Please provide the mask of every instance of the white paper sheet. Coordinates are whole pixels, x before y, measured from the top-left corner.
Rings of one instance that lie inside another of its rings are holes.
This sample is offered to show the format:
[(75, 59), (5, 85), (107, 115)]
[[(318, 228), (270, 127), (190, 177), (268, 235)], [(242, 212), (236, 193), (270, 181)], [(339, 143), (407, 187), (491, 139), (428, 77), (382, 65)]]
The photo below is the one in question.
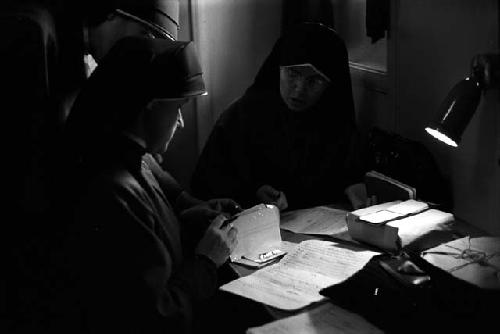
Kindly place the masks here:
[(397, 204), (391, 206), (387, 208), (387, 210), (393, 212), (398, 213), (402, 215), (413, 214), (420, 212), (429, 208), (429, 205), (425, 202), (410, 199)]
[(363, 267), (377, 253), (353, 246), (347, 246), (334, 242), (318, 240), (308, 240), (300, 243), (296, 249), (287, 255), (278, 263), (260, 270), (248, 276), (243, 277), (223, 285), (220, 289), (284, 310), (294, 310), (302, 308), (310, 304), (325, 299), (318, 293), (321, 289), (341, 282), (348, 278)]
[(383, 210), (360, 217), (363, 221), (368, 222), (372, 224), (383, 224), (390, 220), (403, 216), (401, 214), (393, 212), (387, 210)]
[(346, 217), (348, 211), (345, 210), (335, 209), (323, 206), (314, 207), (314, 208), (298, 210), (287, 212), (281, 215), (280, 228), (296, 233), (325, 235), (334, 235), (347, 232)]
[(359, 218), (363, 220), (375, 224), (384, 223), (387, 221), (391, 220), (411, 214), (415, 214), (423, 211), (429, 208), (427, 203), (410, 199), (384, 208), (383, 210), (373, 212), (364, 215)]
[(328, 334), (335, 333), (356, 334), (360, 333), (373, 334), (379, 334), (383, 333), (382, 331), (367, 321), (362, 317), (330, 303), (327, 303), (312, 310), (272, 322), (259, 327), (255, 327), (247, 329), (247, 334), (302, 334), (306, 333), (311, 334)]

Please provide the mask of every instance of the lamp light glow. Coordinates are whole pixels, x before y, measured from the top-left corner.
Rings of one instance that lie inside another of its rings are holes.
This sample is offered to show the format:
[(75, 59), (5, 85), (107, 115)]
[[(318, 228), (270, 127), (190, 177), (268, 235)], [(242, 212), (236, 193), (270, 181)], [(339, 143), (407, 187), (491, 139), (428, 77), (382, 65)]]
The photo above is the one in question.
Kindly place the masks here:
[(450, 146), (456, 147), (458, 146), (456, 142), (447, 136), (441, 133), (439, 130), (428, 127), (426, 127), (425, 130), (434, 137), (439, 140)]
[(476, 55), (473, 59), (471, 65), (471, 76), (463, 79), (454, 86), (441, 104), (435, 117), (425, 129), (429, 134), (450, 146), (457, 147), (461, 141), (462, 135), (475, 112), (480, 101), (482, 92), (497, 85), (499, 81), (500, 59), (500, 55), (487, 54), (483, 55)]

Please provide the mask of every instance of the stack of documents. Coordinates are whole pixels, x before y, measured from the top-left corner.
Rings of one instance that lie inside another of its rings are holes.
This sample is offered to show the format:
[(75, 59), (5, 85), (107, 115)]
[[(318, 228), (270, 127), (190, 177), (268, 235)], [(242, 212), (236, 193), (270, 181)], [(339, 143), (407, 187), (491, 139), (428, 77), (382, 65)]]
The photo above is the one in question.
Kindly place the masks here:
[(350, 236), (354, 239), (380, 248), (387, 251), (396, 252), (404, 248), (428, 235), (434, 231), (445, 231), (449, 230), (448, 224), (454, 221), (453, 215), (436, 209), (430, 209), (427, 203), (414, 200), (388, 202), (354, 211), (348, 215), (347, 220), (348, 229)]
[(319, 292), (322, 289), (345, 280), (362, 268), (375, 255), (380, 253), (353, 246), (349, 246), (329, 241), (315, 240), (308, 240), (302, 242), (292, 251), (277, 263), (259, 270), (250, 275), (238, 279), (221, 286), (221, 290), (236, 294), (268, 305), (283, 310), (296, 310), (325, 299)]

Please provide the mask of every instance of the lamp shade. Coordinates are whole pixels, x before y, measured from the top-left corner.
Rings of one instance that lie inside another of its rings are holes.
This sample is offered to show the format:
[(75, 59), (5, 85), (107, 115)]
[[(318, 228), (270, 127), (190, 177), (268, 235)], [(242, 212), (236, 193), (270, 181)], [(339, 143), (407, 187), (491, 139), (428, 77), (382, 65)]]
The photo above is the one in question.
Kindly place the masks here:
[(457, 83), (451, 90), (439, 108), (435, 118), (425, 130), (433, 136), (449, 145), (457, 147), (460, 142), (464, 131), (471, 119), (479, 103), (482, 89), (478, 80), (473, 76), (464, 79)]

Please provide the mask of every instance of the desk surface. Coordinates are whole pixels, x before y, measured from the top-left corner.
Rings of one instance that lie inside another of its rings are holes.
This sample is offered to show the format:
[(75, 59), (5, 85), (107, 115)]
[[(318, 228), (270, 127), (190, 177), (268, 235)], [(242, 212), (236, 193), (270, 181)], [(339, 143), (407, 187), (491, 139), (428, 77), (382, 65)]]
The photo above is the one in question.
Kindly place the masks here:
[[(476, 321), (485, 315), (490, 313), (491, 294), (479, 296), (477, 290), (470, 286), (460, 286), (460, 291), (467, 295), (463, 298), (451, 298), (456, 292), (456, 286), (453, 290), (439, 288), (443, 283), (448, 285), (450, 277), (443, 280), (447, 283), (439, 282), (442, 278), (436, 279), (436, 283), (416, 288), (404, 287), (400, 285), (379, 265), (379, 261), (390, 255), (382, 255), (374, 258), (360, 272), (344, 283), (325, 289), (325, 293), (330, 299), (324, 302), (330, 302), (360, 314), (384, 331), (389, 332), (398, 332), (410, 324), (410, 328), (405, 328), (406, 332), (414, 332), (431, 329), (453, 330), (460, 332), (465, 329), (470, 330), (477, 328)], [(475, 236), (485, 235), (484, 232), (460, 221), (456, 221), (449, 235), (449, 241), (466, 235)], [(328, 236), (315, 236), (295, 233), (281, 229), (281, 235), (283, 240), (296, 243), (306, 240), (313, 239), (335, 240)], [(279, 319), (318, 307), (318, 303), (295, 312), (284, 311), (265, 306), (272, 318)], [(256, 270), (236, 264), (231, 264), (232, 269), (241, 277), (251, 274)], [(438, 327), (430, 327), (430, 323), (422, 319), (427, 319), (439, 322)], [(471, 296), (475, 296), (471, 299), (475, 306), (470, 308)], [(334, 241), (345, 242), (341, 240)]]

